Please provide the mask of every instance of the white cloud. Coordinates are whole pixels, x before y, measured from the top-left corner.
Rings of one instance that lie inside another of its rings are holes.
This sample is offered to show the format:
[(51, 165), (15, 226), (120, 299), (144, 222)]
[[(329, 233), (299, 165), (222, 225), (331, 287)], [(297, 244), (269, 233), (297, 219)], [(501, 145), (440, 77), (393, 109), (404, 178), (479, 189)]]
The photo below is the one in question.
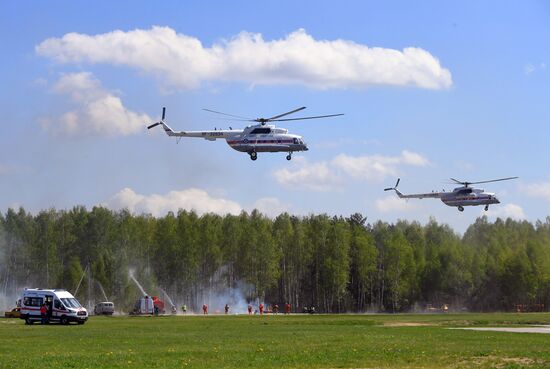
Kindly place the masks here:
[(329, 191), (337, 188), (349, 178), (374, 182), (380, 182), (389, 177), (397, 177), (399, 172), (398, 167), (402, 165), (421, 166), (425, 166), (429, 165), (428, 159), (419, 154), (405, 150), (398, 156), (385, 156), (381, 155), (363, 156), (351, 156), (344, 154), (340, 154), (330, 161), (326, 161), (311, 163), (303, 158), (297, 158), (293, 167), (276, 170), (273, 175), (278, 182), (286, 187), (295, 188), (303, 187), (317, 191)]
[(215, 198), (209, 195), (206, 191), (194, 188), (178, 191), (171, 191), (165, 194), (157, 194), (145, 195), (139, 194), (130, 188), (124, 188), (110, 199), (104, 205), (112, 209), (127, 209), (134, 213), (147, 213), (156, 216), (160, 216), (165, 215), (168, 211), (176, 212), (181, 209), (188, 210), (195, 210), (199, 215), (207, 213), (214, 213), (222, 215), (227, 214), (232, 214), (236, 215), (240, 213), (242, 209), (240, 205), (236, 202), (221, 198)]
[(487, 212), (483, 211), (482, 210), (481, 215), (486, 215), (490, 218), (504, 218), (502, 219), (510, 218), (520, 220), (527, 219), (523, 209), (518, 205), (509, 203), (511, 204), (491, 206)]
[(102, 87), (100, 81), (94, 78), (90, 72), (64, 74), (53, 87), (53, 91), (59, 94), (68, 95), (76, 107), (75, 109), (67, 112), (57, 119), (49, 118), (41, 118), (41, 123), (44, 128), (58, 132), (73, 134), (95, 134), (111, 136), (134, 134), (144, 130), (146, 124), (151, 122), (152, 118), (145, 114), (138, 114), (124, 107), (120, 98), (110, 93)]
[(329, 163), (326, 162), (310, 163), (303, 157), (296, 157), (294, 160), (294, 169), (283, 168), (275, 171), (273, 174), (277, 182), (289, 188), (305, 188), (317, 191), (328, 191), (333, 189), (341, 183), (340, 179), (335, 176)]
[(541, 71), (545, 69), (546, 69), (546, 64), (543, 62), (542, 62), (537, 65), (536, 65), (532, 63), (527, 63), (524, 67), (524, 73), (528, 76), (532, 75), (534, 72)]
[(528, 195), (532, 197), (539, 198), (546, 200), (550, 200), (550, 182), (542, 182), (540, 183), (535, 183), (527, 185), (521, 186), (521, 189)]
[(282, 213), (290, 211), (290, 206), (282, 202), (278, 199), (273, 197), (262, 198), (257, 200), (254, 204), (252, 209), (256, 209), (261, 212), (261, 213), (270, 217), (275, 217)]
[(155, 75), (168, 85), (180, 88), (194, 88), (207, 81), (235, 81), (256, 84), (298, 84), (320, 89), (331, 88), (365, 87), (371, 85), (385, 85), (412, 86), (431, 89), (449, 88), (452, 84), (451, 72), (440, 65), (440, 61), (423, 48), (409, 47), (402, 50), (372, 47), (345, 40), (316, 40), (303, 29), (296, 30), (282, 39), (267, 41), (259, 34), (242, 32), (229, 40), (225, 40), (210, 47), (204, 47), (201, 41), (191, 36), (176, 33), (172, 28), (155, 26), (150, 29), (138, 29), (126, 32), (119, 30), (97, 35), (69, 33), (60, 38), (49, 38), (35, 47), (37, 53), (61, 63), (102, 63), (127, 66)]
[(398, 212), (414, 210), (418, 210), (418, 205), (410, 202), (404, 199), (401, 199), (396, 196), (386, 196), (385, 198), (379, 199), (375, 201), (375, 205), (377, 209), (381, 212), (385, 213), (390, 212)]

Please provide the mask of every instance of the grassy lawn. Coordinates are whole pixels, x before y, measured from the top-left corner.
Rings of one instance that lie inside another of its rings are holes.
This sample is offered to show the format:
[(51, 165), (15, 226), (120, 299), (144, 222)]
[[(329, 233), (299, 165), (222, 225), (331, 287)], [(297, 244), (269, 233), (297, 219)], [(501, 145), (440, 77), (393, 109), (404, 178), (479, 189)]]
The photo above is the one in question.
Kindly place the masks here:
[(83, 326), (38, 325), (26, 326), (21, 319), (0, 319), (0, 368), (283, 368), (522, 368), (550, 368), (550, 335), (543, 334), (469, 331), (446, 329), (450, 327), (550, 324), (550, 313), (531, 314), (348, 315), (228, 316), (106, 317), (93, 317)]

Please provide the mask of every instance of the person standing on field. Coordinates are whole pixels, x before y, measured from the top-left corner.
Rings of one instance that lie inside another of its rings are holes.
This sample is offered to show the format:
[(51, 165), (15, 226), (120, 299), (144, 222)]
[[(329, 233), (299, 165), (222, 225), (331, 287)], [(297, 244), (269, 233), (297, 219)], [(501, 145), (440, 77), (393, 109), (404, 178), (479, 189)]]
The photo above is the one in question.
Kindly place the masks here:
[(203, 308), (203, 313), (204, 315), (208, 315), (208, 306), (207, 304), (203, 304), (202, 310)]
[(248, 307), (248, 314), (251, 315), (252, 313), (253, 308), (251, 304), (249, 304)]
[(47, 320), (47, 307), (45, 303), (43, 303), (40, 308), (41, 318), (41, 324), (46, 324)]
[(228, 314), (229, 312), (229, 306), (230, 305), (226, 304), (224, 310), (225, 310), (225, 314)]
[(264, 306), (263, 303), (260, 303), (259, 308), (260, 315), (263, 315)]
[(290, 314), (291, 310), (291, 306), (287, 301), (285, 304), (285, 314)]

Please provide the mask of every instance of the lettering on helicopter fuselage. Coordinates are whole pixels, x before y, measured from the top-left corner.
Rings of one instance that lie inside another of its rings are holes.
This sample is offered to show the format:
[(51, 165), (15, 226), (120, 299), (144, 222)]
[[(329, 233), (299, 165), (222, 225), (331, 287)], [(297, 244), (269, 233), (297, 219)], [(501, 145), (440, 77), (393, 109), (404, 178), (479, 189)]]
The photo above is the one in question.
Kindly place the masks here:
[(219, 137), (223, 136), (223, 133), (221, 132), (202, 132), (202, 136), (215, 137)]

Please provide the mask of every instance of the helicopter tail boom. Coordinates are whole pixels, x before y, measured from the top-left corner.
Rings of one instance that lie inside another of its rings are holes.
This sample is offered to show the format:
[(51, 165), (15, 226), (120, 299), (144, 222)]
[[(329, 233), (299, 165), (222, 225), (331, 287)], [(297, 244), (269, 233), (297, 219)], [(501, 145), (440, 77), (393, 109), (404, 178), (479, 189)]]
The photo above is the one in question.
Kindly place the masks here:
[(384, 191), (388, 191), (392, 190), (396, 193), (399, 198), (406, 198), (404, 199), (415, 198), (419, 199), (428, 198), (441, 198), (441, 193), (439, 192), (424, 193), (418, 194), (404, 194), (400, 192), (397, 188), (398, 184), (399, 186), (400, 179), (399, 177), (398, 179), (395, 186), (389, 188), (385, 188)]

